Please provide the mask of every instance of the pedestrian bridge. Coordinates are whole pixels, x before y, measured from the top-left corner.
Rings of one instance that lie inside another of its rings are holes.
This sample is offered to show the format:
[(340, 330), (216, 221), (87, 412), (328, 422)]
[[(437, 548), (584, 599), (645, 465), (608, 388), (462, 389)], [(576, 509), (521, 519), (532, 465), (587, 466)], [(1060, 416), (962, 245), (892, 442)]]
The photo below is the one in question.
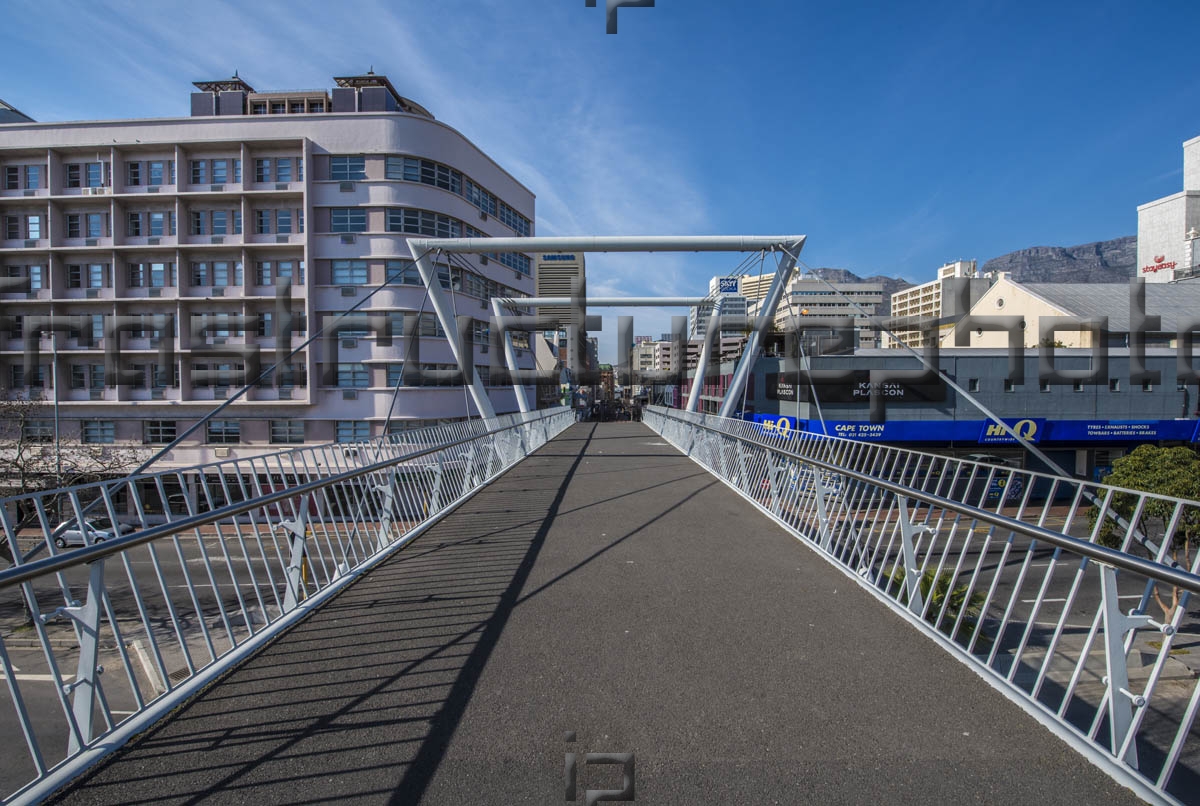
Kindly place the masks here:
[[(29, 560), (0, 574), (6, 625), (22, 607), (33, 610), (33, 629), (6, 632), (2, 654), (9, 735), (3, 767), (12, 802), (113, 803), (546, 803), (606, 800), (652, 803), (1200, 802), (1196, 681), (1181, 658), (1198, 636), (1189, 598), (1200, 579), (1169, 562), (1164, 534), (1146, 534), (1143, 511), (1165, 512), (1168, 530), (1192, 522), (1192, 506), (1029, 473), (811, 435), (769, 433), (750, 423), (650, 408), (644, 423), (575, 423), (569, 410), (514, 416), (356, 446), (329, 446), (150, 477), (151, 482), (77, 490), (5, 508), (5, 529), (26, 548), (54, 537), (49, 510), (140, 514), (138, 533)], [(181, 514), (167, 505), (174, 481), (201, 487)], [(41, 525), (20, 533), (12, 513), (33, 509)], [(1170, 588), (1182, 601), (1167, 617), (1154, 604)]]

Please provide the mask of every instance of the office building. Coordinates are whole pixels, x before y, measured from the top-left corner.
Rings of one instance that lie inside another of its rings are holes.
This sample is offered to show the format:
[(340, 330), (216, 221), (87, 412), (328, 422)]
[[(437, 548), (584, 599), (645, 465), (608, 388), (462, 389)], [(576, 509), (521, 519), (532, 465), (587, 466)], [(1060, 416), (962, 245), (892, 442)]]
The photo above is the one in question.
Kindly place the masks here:
[[(259, 92), (241, 78), (196, 83), (188, 117), (37, 124), (4, 105), (0, 111), (0, 265), (7, 284), (0, 295), (6, 325), (0, 333), (2, 383), (18, 393), (58, 397), (63, 439), (100, 445), (163, 445), (320, 328), (328, 337), (303, 348), (169, 456), (177, 466), (297, 444), (356, 440), (379, 435), (391, 411), (393, 429), (417, 427), (476, 414), (469, 398), (453, 379), (454, 360), (409, 253), (407, 237), (508, 237), (533, 235), (534, 194), (453, 128), (398, 92), (384, 75), (336, 77), (331, 91)], [(488, 383), (490, 297), (530, 295), (535, 288), (530, 254), (436, 256), (438, 272), (456, 313), (473, 317), (474, 361)], [(499, 413), (517, 409), (512, 388), (494, 387), (488, 390)], [(335, 320), (386, 281), (388, 285), (358, 309), (368, 316)], [(25, 367), (24, 354), (39, 348), (37, 367)], [(520, 349), (522, 367), (534, 364), (530, 349)], [(119, 374), (106, 359), (119, 353)]]
[[(882, 333), (884, 346), (899, 347), (904, 344), (914, 348), (925, 347), (931, 333), (938, 341), (951, 324), (933, 327), (932, 323), (944, 316), (951, 317), (967, 312), (996, 279), (990, 276), (982, 278), (977, 275), (976, 261), (959, 260), (944, 265), (938, 269), (937, 279), (893, 293), (891, 297), (890, 314), (893, 320), (910, 317), (921, 324), (908, 327), (897, 325), (891, 328), (897, 339)], [(967, 304), (960, 312), (958, 295), (961, 288), (966, 290)]]

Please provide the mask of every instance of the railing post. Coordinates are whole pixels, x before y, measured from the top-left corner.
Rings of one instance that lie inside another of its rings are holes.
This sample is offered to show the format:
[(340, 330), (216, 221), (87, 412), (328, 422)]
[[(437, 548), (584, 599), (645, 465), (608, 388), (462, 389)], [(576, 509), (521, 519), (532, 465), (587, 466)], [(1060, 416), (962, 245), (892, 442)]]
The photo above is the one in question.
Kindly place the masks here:
[[(75, 680), (66, 687), (72, 698), (72, 710), (79, 734), (84, 743), (91, 742), (93, 721), (98, 691), (98, 679), (103, 670), (99, 665), (98, 649), (101, 606), (104, 594), (104, 568), (106, 560), (102, 559), (91, 564), (86, 601), (81, 607), (76, 603), (43, 617), (43, 622), (60, 614), (67, 616), (77, 623), (80, 631), (79, 656)], [(73, 755), (81, 749), (77, 735), (72, 731), (69, 740), (68, 754)]]
[[(1117, 583), (1117, 568), (1099, 563), (1101, 577), (1106, 677), (1111, 745), (1113, 754), (1119, 753), (1133, 723), (1133, 707), (1145, 707), (1147, 701), (1145, 695), (1132, 693), (1129, 689), (1128, 671), (1124, 637), (1127, 632), (1141, 628), (1158, 626), (1148, 615), (1136, 615), (1134, 610), (1127, 615), (1120, 611)], [(1131, 741), (1123, 760), (1136, 770), (1139, 764), (1136, 743)]]
[(905, 583), (909, 597), (908, 606), (911, 612), (920, 616), (924, 609), (923, 597), (920, 591), (921, 571), (916, 555), (915, 540), (924, 534), (933, 534), (933, 529), (927, 526), (915, 524), (910, 517), (908, 498), (899, 497), (900, 526), (902, 539), (903, 566)]
[(437, 456), (434, 482), (430, 498), (430, 515), (441, 509), (441, 491), (444, 473), (444, 467), (442, 454), (440, 452)]
[(396, 518), (395, 491), (398, 484), (398, 471), (394, 468), (384, 482), (377, 484), (375, 488), (381, 495), (383, 500), (383, 512), (381, 513), (380, 526), (377, 538), (377, 547), (379, 551), (387, 546), (394, 522)]
[(287, 588), (282, 609), (285, 614), (295, 609), (301, 599), (301, 589), (304, 564), (306, 560), (306, 542), (308, 511), (311, 495), (304, 495), (299, 502), (299, 510), (295, 519), (282, 521), (280, 526), (290, 534), (291, 550), (290, 557), (286, 572), (286, 580)]
[(819, 544), (823, 550), (830, 553), (832, 545), (832, 525), (829, 518), (827, 497), (827, 493), (821, 469), (816, 466), (812, 466), (817, 509), (818, 513)]

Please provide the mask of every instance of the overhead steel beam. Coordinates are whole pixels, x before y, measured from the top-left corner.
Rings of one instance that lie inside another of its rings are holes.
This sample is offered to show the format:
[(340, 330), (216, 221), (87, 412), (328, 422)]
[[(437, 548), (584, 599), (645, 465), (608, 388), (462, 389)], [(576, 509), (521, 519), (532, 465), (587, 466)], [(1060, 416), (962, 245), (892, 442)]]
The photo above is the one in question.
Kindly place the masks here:
[(745, 347), (718, 414), (723, 417), (732, 417), (738, 406), (761, 345), (764, 332), (771, 327), (779, 303), (791, 279), (800, 252), (806, 240), (802, 235), (797, 241), (783, 246), (785, 256), (776, 272), (754, 329)]

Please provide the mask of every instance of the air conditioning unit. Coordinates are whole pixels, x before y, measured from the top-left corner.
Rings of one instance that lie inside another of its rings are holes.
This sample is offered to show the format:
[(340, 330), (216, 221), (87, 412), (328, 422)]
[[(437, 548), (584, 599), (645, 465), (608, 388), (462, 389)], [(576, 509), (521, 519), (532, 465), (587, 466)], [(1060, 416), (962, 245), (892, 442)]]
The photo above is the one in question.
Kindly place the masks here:
[(277, 235), (276, 238), (277, 243), (285, 244), (290, 242), (290, 235), (284, 234), (282, 235)]
[(339, 186), (339, 192), (352, 192), (355, 190), (355, 186), (354, 182), (341, 182)]
[(87, 288), (85, 294), (86, 292), (86, 298), (90, 299), (94, 299), (99, 298), (100, 294), (100, 289), (96, 288)]
[[(342, 234), (340, 238), (341, 244), (352, 244), (356, 243), (356, 236), (352, 234)], [(32, 244), (36, 246), (36, 241)], [(27, 241), (27, 247), (29, 244)]]
[(151, 237), (147, 239), (147, 244), (154, 246), (161, 244), (161, 238), (157, 237)]
[(227, 343), (227, 339), (223, 337), (214, 337), (209, 340), (209, 344), (216, 345), (223, 345)]
[(211, 236), (211, 244), (224, 244), (224, 236)]
[(345, 349), (352, 349), (358, 347), (358, 340), (355, 338), (345, 338), (341, 340), (341, 347)]
[(358, 391), (351, 389), (346, 389), (342, 391), (343, 400), (358, 400)]
[(214, 456), (217, 458), (228, 458), (230, 455), (230, 449), (226, 447), (219, 447), (214, 449)]
[(225, 292), (224, 287), (215, 287), (211, 289), (211, 296), (224, 296)]
[(224, 189), (224, 185), (219, 184), (215, 184), (210, 186), (210, 192), (223, 192), (225, 188)]
[(275, 190), (289, 190), (289, 183), (280, 182), (275, 184)]
[(344, 448), (343, 453), (344, 457), (350, 459), (354, 459), (358, 458), (359, 453), (358, 449), (354, 448)]
[(89, 392), (89, 396), (91, 400), (104, 400), (104, 391), (101, 389), (90, 389)]
[(151, 399), (158, 400), (165, 399), (165, 389), (159, 388), (155, 388), (151, 390)]
[(157, 186), (150, 186), (146, 188), (146, 193), (159, 193), (161, 189)]
[(228, 393), (228, 389), (223, 387), (218, 387), (213, 389), (213, 399), (225, 399)]
[(162, 288), (149, 288), (148, 291), (148, 297), (162, 297)]
[(345, 286), (341, 288), (341, 296), (348, 297), (355, 296), (357, 292), (357, 288), (350, 286)]
[(479, 215), (481, 220), (486, 221), (488, 217), (487, 213), (483, 211), (480, 211)]
[(152, 348), (156, 348), (160, 346), (162, 339), (158, 337), (153, 337), (149, 339), (149, 346)]
[(291, 399), (293, 390), (289, 388), (280, 388), (278, 391), (278, 398), (282, 400), (283, 399)]
[(23, 194), (26, 197), (36, 196), (38, 191), (34, 190), (25, 190)]

